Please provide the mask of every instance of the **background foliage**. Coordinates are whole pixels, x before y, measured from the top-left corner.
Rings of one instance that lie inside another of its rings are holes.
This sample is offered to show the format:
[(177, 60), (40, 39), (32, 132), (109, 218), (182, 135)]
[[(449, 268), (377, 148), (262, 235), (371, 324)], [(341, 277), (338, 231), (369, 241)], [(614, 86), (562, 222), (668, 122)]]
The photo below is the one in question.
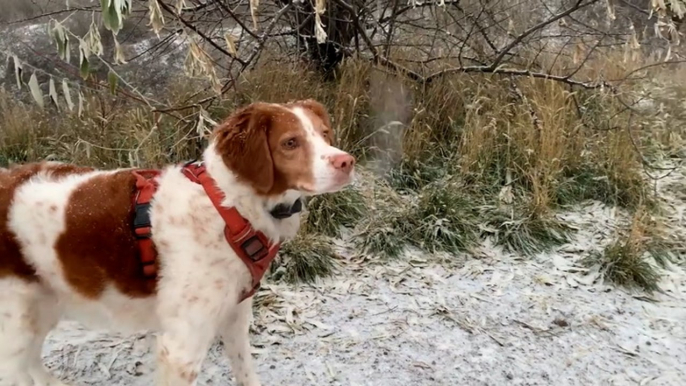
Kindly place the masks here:
[[(343, 193), (312, 199), (304, 222), (306, 233), (287, 247), (275, 277), (290, 280), (310, 280), (334, 272), (340, 252), (328, 238), (350, 239), (366, 257), (396, 257), (411, 247), (454, 257), (470, 253), (486, 239), (515, 255), (530, 256), (564, 243), (574, 233), (556, 214), (588, 199), (599, 200), (645, 218), (659, 208), (650, 186), (680, 163), (684, 153), (683, 132), (686, 73), (681, 66), (681, 39), (686, 3), (640, 0), (437, 0), (433, 1), (365, 0), (344, 1), (168, 0), (34, 1), (0, 0), (0, 55), (4, 77), (0, 91), (0, 166), (46, 158), (103, 167), (156, 166), (198, 157), (212, 126), (240, 105), (257, 100), (277, 102), (314, 97), (328, 106), (336, 130), (338, 145), (355, 154), (362, 162), (360, 183)], [(657, 277), (645, 260), (683, 257), (683, 244), (676, 240), (658, 254), (650, 252), (658, 236), (636, 231), (643, 222), (638, 220), (611, 247), (586, 261), (606, 267), (608, 279), (652, 289)]]

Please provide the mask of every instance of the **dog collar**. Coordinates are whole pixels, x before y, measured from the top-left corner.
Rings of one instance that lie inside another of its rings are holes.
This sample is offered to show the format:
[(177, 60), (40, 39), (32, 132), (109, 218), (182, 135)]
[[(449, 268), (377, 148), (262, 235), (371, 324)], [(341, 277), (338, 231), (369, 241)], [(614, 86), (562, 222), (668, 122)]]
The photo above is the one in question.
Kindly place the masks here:
[(298, 198), (292, 205), (282, 203), (275, 206), (270, 212), (271, 216), (277, 219), (285, 219), (290, 217), (293, 215), (298, 213), (302, 211), (303, 205), (302, 198)]

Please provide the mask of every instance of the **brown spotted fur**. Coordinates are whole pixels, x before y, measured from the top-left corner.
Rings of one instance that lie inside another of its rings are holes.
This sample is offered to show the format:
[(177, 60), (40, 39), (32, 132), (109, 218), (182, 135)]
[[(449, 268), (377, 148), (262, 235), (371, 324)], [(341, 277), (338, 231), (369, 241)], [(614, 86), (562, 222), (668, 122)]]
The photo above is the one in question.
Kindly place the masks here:
[(55, 248), (64, 270), (66, 279), (73, 288), (83, 295), (90, 298), (99, 298), (108, 283), (113, 283), (119, 291), (133, 297), (143, 297), (151, 295), (155, 292), (156, 281), (145, 277), (138, 255), (136, 240), (132, 230), (134, 213), (132, 200), (135, 191), (136, 179), (129, 169), (98, 176), (89, 179), (75, 190), (70, 198), (66, 211), (66, 230), (57, 240)]
[[(298, 118), (291, 112), (278, 106), (265, 103), (255, 103), (239, 110), (216, 129), (213, 135), (216, 140), (218, 151), (229, 168), (234, 171), (241, 180), (251, 184), (259, 194), (267, 196), (281, 194), (287, 190), (301, 188), (291, 184), (295, 181), (307, 184), (313, 181), (312, 171), (301, 166), (311, 164), (311, 150), (305, 146), (293, 151), (285, 151), (282, 146), (284, 141), (293, 138), (300, 144), (304, 144), (306, 134), (298, 123)], [(326, 135), (327, 140), (331, 143), (330, 124), (329, 117), (324, 107), (316, 101), (307, 100), (291, 104), (303, 107), (315, 125), (315, 129)]]
[(93, 170), (92, 168), (73, 166), (75, 165), (40, 162), (11, 167), (7, 169), (0, 169), (0, 278), (7, 276), (15, 276), (28, 281), (33, 281), (37, 280), (35, 271), (24, 259), (15, 235), (7, 227), (9, 211), (16, 190), (24, 183), (41, 172), (47, 173), (53, 178), (58, 178), (72, 174), (82, 174)]

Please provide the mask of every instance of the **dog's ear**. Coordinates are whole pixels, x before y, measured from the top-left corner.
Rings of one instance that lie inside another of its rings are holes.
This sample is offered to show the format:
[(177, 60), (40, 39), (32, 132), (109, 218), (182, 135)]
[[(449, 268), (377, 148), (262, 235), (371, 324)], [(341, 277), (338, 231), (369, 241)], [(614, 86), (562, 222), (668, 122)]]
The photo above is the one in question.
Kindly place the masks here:
[(330, 117), (328, 113), (326, 108), (319, 102), (313, 99), (308, 99), (304, 100), (300, 100), (293, 103), (295, 105), (309, 110), (319, 117), (328, 128), (331, 128), (331, 124)]
[(247, 182), (260, 194), (267, 194), (272, 188), (274, 184), (274, 166), (269, 143), (269, 135), (274, 115), (269, 106), (262, 103), (254, 103), (239, 110), (231, 116), (223, 123), (216, 128), (213, 134), (213, 140), (217, 150), (230, 170), (234, 172), (241, 180)]

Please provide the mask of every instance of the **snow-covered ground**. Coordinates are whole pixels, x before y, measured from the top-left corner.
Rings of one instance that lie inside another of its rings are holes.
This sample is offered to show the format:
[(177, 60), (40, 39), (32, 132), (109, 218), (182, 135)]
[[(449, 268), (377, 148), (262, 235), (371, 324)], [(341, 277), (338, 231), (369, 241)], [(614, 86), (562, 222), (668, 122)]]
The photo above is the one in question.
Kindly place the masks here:
[[(532, 259), (518, 258), (485, 244), (477, 255), (440, 258), (409, 251), (404, 258), (386, 264), (364, 262), (352, 257), (342, 265), (338, 276), (313, 286), (266, 285), (258, 295), (261, 302), (271, 304), (257, 312), (252, 339), (263, 385), (376, 385), (380, 386), (461, 385), (686, 385), (686, 275), (678, 266), (666, 271), (661, 292), (654, 295), (634, 294), (602, 284), (597, 272), (580, 270), (575, 261), (609, 242), (626, 219), (621, 212), (593, 202), (563, 215), (569, 223), (579, 228), (574, 240), (552, 252)], [(82, 329), (78, 324), (63, 323), (49, 338), (44, 350), (45, 363), (61, 378), (72, 385), (142, 386), (154, 384), (153, 336), (144, 334), (126, 337)], [(665, 193), (669, 224), (675, 232), (684, 231), (684, 173), (675, 173), (659, 185)], [(199, 385), (232, 385), (230, 371), (218, 343), (207, 358)]]

